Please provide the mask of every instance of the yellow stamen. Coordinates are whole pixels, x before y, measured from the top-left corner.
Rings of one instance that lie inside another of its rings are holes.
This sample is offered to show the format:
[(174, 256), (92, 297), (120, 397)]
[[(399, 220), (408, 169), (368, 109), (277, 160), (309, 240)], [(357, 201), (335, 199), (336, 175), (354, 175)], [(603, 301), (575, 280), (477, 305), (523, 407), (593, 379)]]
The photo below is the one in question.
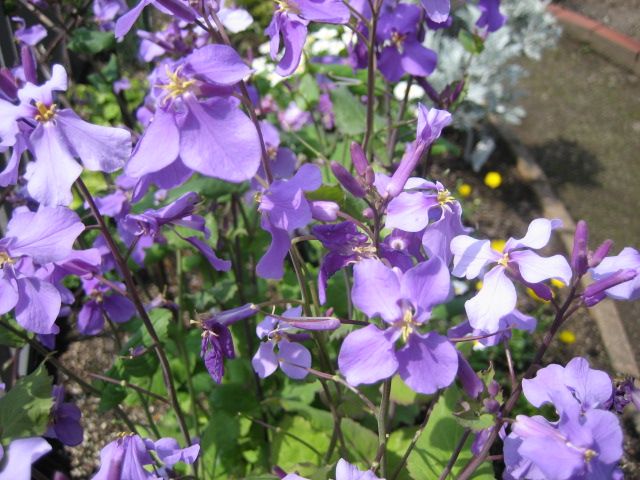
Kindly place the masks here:
[(589, 463), (592, 459), (598, 455), (597, 452), (591, 449), (587, 449), (584, 453), (584, 456), (587, 463)]
[(502, 257), (497, 263), (502, 266), (507, 268), (509, 260), (509, 255), (508, 253), (504, 253)]
[(50, 121), (56, 114), (57, 106), (56, 104), (52, 104), (52, 105), (48, 107), (43, 103), (38, 101), (36, 103), (36, 107), (39, 113), (35, 115), (35, 119), (40, 122), (43, 123)]
[(15, 260), (11, 258), (8, 254), (4, 252), (0, 252), (0, 268), (3, 268), (5, 264), (9, 264), (10, 265), (15, 263)]
[(415, 324), (413, 320), (413, 316), (410, 310), (405, 310), (403, 317), (401, 331), (401, 335), (403, 342), (407, 342), (410, 335), (414, 330), (414, 326)]
[(354, 247), (353, 250), (356, 253), (360, 255), (367, 256), (373, 255), (377, 252), (375, 246), (371, 245), (367, 245)]
[(167, 65), (165, 68), (166, 74), (169, 80), (169, 83), (165, 85), (157, 85), (158, 87), (167, 91), (167, 94), (163, 101), (164, 102), (178, 97), (189, 91), (191, 87), (196, 83), (194, 79), (187, 80), (179, 75), (183, 66), (179, 66), (173, 73)]
[(280, 10), (286, 12), (290, 12), (294, 14), (298, 15), (301, 13), (299, 7), (295, 1), (293, 0), (275, 0), (275, 1), (278, 5)]
[(455, 199), (447, 189), (445, 189), (441, 191), (438, 191), (437, 196), (437, 200), (441, 206), (442, 205), (455, 201)]
[(407, 36), (398, 32), (394, 31), (391, 35), (391, 43), (398, 47), (402, 47)]

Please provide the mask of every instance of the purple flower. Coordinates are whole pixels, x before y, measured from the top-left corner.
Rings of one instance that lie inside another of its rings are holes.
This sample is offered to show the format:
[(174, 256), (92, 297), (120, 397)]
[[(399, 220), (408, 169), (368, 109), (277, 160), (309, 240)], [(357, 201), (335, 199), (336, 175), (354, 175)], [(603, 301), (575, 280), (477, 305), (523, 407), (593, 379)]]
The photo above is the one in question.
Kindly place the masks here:
[(97, 23), (101, 25), (105, 29), (111, 30), (113, 27), (112, 21), (119, 15), (127, 11), (128, 7), (124, 0), (94, 0), (92, 7), (93, 13)]
[(0, 478), (5, 479), (22, 480), (31, 478), (31, 466), (39, 459), (51, 451), (52, 447), (46, 440), (40, 437), (14, 439), (9, 445), (3, 456), (1, 446), (0, 449), (0, 461), (3, 465), (0, 469)]
[(500, 29), (506, 21), (507, 17), (500, 13), (500, 0), (478, 0), (478, 7), (481, 11), (481, 15), (477, 21), (476, 26), (482, 29), (486, 28), (488, 32), (494, 32)]
[[(591, 273), (595, 281), (602, 281), (612, 277), (617, 273), (621, 271), (632, 270), (640, 274), (640, 254), (635, 248), (625, 247), (617, 256), (607, 257), (602, 260), (598, 265), (591, 269)], [(611, 286), (603, 291), (606, 296), (619, 300), (637, 300), (640, 296), (640, 275), (635, 275), (632, 279)]]
[[(259, 323), (256, 329), (257, 336), (266, 342), (262, 342), (252, 360), (252, 366), (260, 378), (265, 378), (275, 372), (278, 365), (287, 376), (294, 379), (302, 379), (306, 377), (311, 364), (311, 354), (307, 348), (295, 341), (299, 335), (290, 333), (293, 327), (287, 323), (285, 319), (279, 319), (268, 315), (263, 321)], [(300, 318), (302, 307), (294, 307), (283, 312), (282, 317)]]
[(453, 258), (450, 247), (451, 240), (457, 236), (469, 232), (462, 224), (462, 208), (459, 203), (440, 182), (434, 183), (415, 178), (405, 186), (405, 190), (396, 197), (392, 199), (387, 208), (386, 228), (395, 228), (408, 232), (422, 232), (422, 243), (428, 255), (440, 257), (445, 264), (449, 264)]
[(44, 436), (51, 438), (56, 438), (64, 444), (68, 446), (76, 446), (83, 442), (83, 429), (80, 423), (81, 413), (80, 409), (74, 403), (64, 402), (64, 387), (60, 385), (53, 386), (53, 394), (54, 402), (51, 414), (52, 420)]
[(72, 252), (72, 246), (79, 234), (85, 229), (77, 214), (64, 207), (41, 207), (37, 212), (15, 211), (8, 225), (6, 235), (0, 242), (0, 315), (15, 308), (15, 317), (19, 324), (27, 330), (41, 334), (58, 333), (55, 321), (60, 311), (62, 300), (59, 290), (48, 280), (49, 272), (39, 269), (52, 263), (65, 260)]
[(420, 7), (414, 5), (400, 3), (393, 9), (388, 9), (380, 16), (378, 28), (376, 32), (376, 40), (382, 47), (378, 61), (380, 71), (389, 82), (397, 82), (406, 73), (415, 76), (424, 77), (432, 73), (437, 63), (437, 53), (423, 46), (419, 37), (418, 31), (422, 16)]
[(176, 16), (180, 19), (190, 23), (196, 19), (197, 13), (188, 5), (180, 0), (141, 0), (138, 4), (118, 19), (115, 26), (115, 35), (118, 40), (122, 40), (133, 26), (145, 7), (151, 4), (164, 13)]
[[(28, 83), (18, 91), (19, 104), (16, 104), (0, 99), (0, 147), (12, 147), (20, 153), (28, 148), (36, 161), (30, 165), (25, 176), (28, 180), (27, 191), (36, 200), (45, 205), (67, 205), (72, 201), (71, 186), (81, 174), (83, 167), (93, 171), (112, 172), (123, 166), (131, 151), (131, 136), (127, 130), (90, 124), (84, 121), (68, 108), (59, 110), (53, 99), (53, 92), (67, 90), (67, 74), (62, 66), (54, 64), (51, 79), (41, 86)], [(18, 156), (3, 173), (7, 175), (2, 187), (17, 181)], [(82, 166), (76, 159), (80, 159)]]
[[(163, 177), (184, 178), (183, 171), (190, 169), (204, 175), (232, 182), (239, 182), (247, 180), (254, 176), (260, 164), (260, 147), (256, 128), (249, 119), (238, 107), (238, 101), (229, 96), (233, 91), (232, 87), (249, 74), (250, 70), (233, 48), (223, 45), (208, 45), (196, 50), (178, 63), (164, 62), (156, 71), (156, 109), (153, 119), (146, 129), (125, 169), (126, 175), (136, 178), (155, 173), (154, 183), (158, 183)], [(171, 182), (163, 187), (175, 186)]]
[[(335, 477), (336, 480), (383, 480), (378, 477), (370, 470), (359, 470), (356, 466), (349, 463), (345, 460), (341, 458), (337, 463)], [(309, 480), (296, 474), (289, 474), (283, 477), (283, 480)]]
[[(450, 295), (449, 273), (442, 261), (435, 257), (420, 264), (403, 273), (397, 268), (391, 269), (378, 260), (364, 259), (354, 266), (354, 284), (352, 290), (352, 302), (370, 318), (380, 316), (389, 326), (383, 331), (373, 324), (350, 333), (343, 342), (338, 359), (338, 365), (348, 382), (354, 385), (375, 383), (398, 373), (408, 386), (417, 392), (429, 394), (451, 384), (458, 370), (458, 357), (455, 347), (444, 337), (434, 332), (419, 334), (419, 328), (429, 319), (432, 307), (446, 301)], [(399, 338), (406, 344), (396, 352), (394, 345)]]
[(235, 351), (231, 334), (229, 330), (228, 325), (252, 316), (258, 311), (255, 305), (251, 304), (246, 305), (230, 310), (215, 314), (201, 323), (203, 329), (201, 347), (201, 355), (206, 367), (212, 378), (216, 383), (220, 383), (224, 374), (224, 358), (235, 358)]
[[(157, 210), (148, 210), (141, 214), (127, 214), (122, 223), (123, 227), (135, 236), (140, 237), (146, 236), (154, 239), (160, 235), (160, 231), (163, 226), (169, 226), (174, 227), (178, 226), (199, 231), (205, 233), (205, 238), (209, 238), (210, 232), (205, 226), (205, 221), (203, 217), (193, 214), (197, 203), (200, 199), (196, 193), (188, 192), (166, 206)], [(212, 248), (204, 241), (194, 236), (186, 237), (174, 230), (177, 235), (200, 251), (215, 269), (221, 271), (228, 271), (231, 267), (231, 263), (218, 258)]]
[(451, 123), (452, 119), (451, 114), (445, 110), (431, 109), (427, 109), (423, 104), (418, 104), (418, 121), (417, 126), (416, 141), (409, 145), (398, 167), (391, 178), (389, 182), (384, 185), (376, 186), (382, 195), (392, 198), (396, 196), (404, 189), (411, 174), (427, 149), (441, 134), (442, 130)]
[(271, 22), (265, 31), (270, 38), (271, 59), (276, 60), (280, 49), (281, 36), (284, 44), (284, 52), (276, 68), (276, 73), (282, 76), (289, 76), (296, 70), (299, 64), (307, 34), (307, 27), (310, 21), (337, 24), (345, 24), (349, 21), (350, 13), (348, 9), (341, 0), (277, 0), (278, 8), (275, 12)]
[(27, 27), (23, 18), (15, 16), (10, 18), (20, 26), (14, 32), (15, 38), (20, 42), (31, 47), (35, 46), (47, 36), (47, 31), (41, 24), (37, 24)]
[(298, 228), (306, 226), (312, 219), (312, 212), (310, 204), (304, 196), (304, 192), (316, 190), (321, 186), (322, 178), (318, 167), (311, 164), (304, 164), (291, 179), (274, 181), (265, 192), (258, 195), (260, 205), (258, 209), (262, 214), (261, 227), (272, 235), (272, 242), (269, 248), (258, 263), (256, 271), (260, 277), (278, 279), (284, 275), (283, 262), (291, 244), (290, 235)]
[(549, 241), (552, 231), (562, 223), (558, 220), (536, 219), (531, 222), (525, 236), (521, 239), (509, 238), (503, 252), (492, 251), (489, 240), (479, 240), (463, 235), (454, 238), (451, 243), (451, 251), (454, 255), (453, 275), (470, 279), (478, 277), (486, 265), (492, 263), (497, 264), (484, 275), (482, 287), (476, 296), (466, 302), (465, 307), (471, 326), (489, 333), (498, 332), (501, 318), (515, 310), (517, 295), (512, 279), (516, 279), (527, 286), (534, 288), (540, 296), (545, 295), (550, 298), (549, 289), (541, 282), (555, 278), (569, 285), (572, 275), (571, 268), (565, 258), (560, 255), (549, 257), (541, 257), (532, 251), (543, 248)]
[(145, 466), (155, 464), (149, 452), (154, 451), (165, 468), (171, 469), (175, 463), (182, 462), (190, 464), (196, 461), (199, 451), (198, 443), (180, 450), (176, 439), (168, 438), (162, 438), (155, 442), (148, 439), (142, 439), (139, 435), (124, 433), (116, 440), (108, 444), (101, 450), (100, 459), (100, 469), (92, 479), (97, 480), (105, 480), (120, 479), (135, 480), (158, 479), (157, 475), (145, 469)]
[[(569, 400), (571, 404), (577, 402), (582, 412), (592, 409), (608, 409), (612, 401), (613, 387), (611, 379), (607, 373), (603, 371), (591, 369), (588, 363), (584, 358), (576, 357), (569, 362), (566, 367), (556, 364), (551, 364), (539, 370), (533, 379), (523, 379), (522, 386), (524, 395), (531, 404), (538, 408), (547, 403), (553, 403), (560, 413), (568, 407), (559, 402), (559, 399)], [(560, 397), (556, 396), (557, 391), (567, 391), (570, 396)]]
[[(96, 278), (82, 279), (83, 288), (90, 300), (84, 303), (78, 315), (78, 322), (77, 324), (79, 332), (84, 335), (95, 335), (101, 333), (104, 327), (105, 317), (116, 323), (123, 323), (129, 321), (135, 313), (135, 308), (132, 302), (124, 296), (116, 292)], [(119, 285), (124, 291), (124, 284)]]

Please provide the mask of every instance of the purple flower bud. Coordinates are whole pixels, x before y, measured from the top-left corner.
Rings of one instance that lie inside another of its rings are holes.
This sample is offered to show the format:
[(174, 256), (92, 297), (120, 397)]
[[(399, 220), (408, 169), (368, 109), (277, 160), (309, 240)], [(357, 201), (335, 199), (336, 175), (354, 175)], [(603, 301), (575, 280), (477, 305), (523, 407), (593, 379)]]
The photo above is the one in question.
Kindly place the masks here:
[(353, 195), (358, 198), (362, 198), (366, 195), (365, 191), (359, 183), (356, 178), (353, 177), (349, 171), (345, 169), (342, 165), (332, 160), (331, 165), (331, 169), (337, 179), (347, 191), (348, 191)]
[(369, 163), (363, 150), (359, 143), (355, 142), (352, 142), (350, 148), (352, 162), (357, 172), (360, 176), (364, 177), (369, 167)]
[(35, 59), (32, 51), (30, 47), (26, 45), (22, 45), (20, 53), (21, 53), (21, 60), (23, 68), (25, 79), (29, 82), (35, 84), (37, 83), (37, 71), (35, 63)]
[(488, 391), (489, 395), (493, 398), (497, 396), (499, 394), (500, 390), (500, 385), (497, 381), (493, 380), (492, 380), (488, 386)]
[(485, 410), (489, 413), (496, 413), (499, 411), (500, 407), (500, 403), (498, 402), (494, 399), (484, 399), (483, 403)]
[(259, 311), (255, 304), (249, 303), (238, 307), (220, 312), (215, 314), (207, 320), (203, 321), (207, 328), (209, 324), (218, 323), (228, 326), (239, 321), (250, 317), (254, 315)]
[(4, 96), (8, 99), (15, 99), (17, 96), (18, 87), (13, 76), (9, 70), (5, 68), (0, 68), (0, 96)]
[(597, 267), (608, 254), (613, 244), (613, 240), (607, 239), (588, 257), (588, 264), (591, 269)]
[(590, 307), (598, 303), (604, 299), (606, 290), (622, 283), (626, 282), (635, 278), (638, 273), (632, 269), (623, 269), (605, 278), (598, 280), (586, 287), (583, 296), (584, 302), (586, 306)]
[(310, 203), (312, 216), (315, 220), (328, 222), (337, 220), (337, 214), (339, 211), (339, 206), (337, 203), (330, 201), (311, 201)]
[(589, 233), (587, 223), (581, 219), (577, 224), (575, 230), (573, 248), (571, 258), (571, 266), (576, 276), (582, 276), (587, 272), (588, 266), (588, 258), (587, 260), (588, 253), (587, 249), (588, 245), (588, 235)]
[(399, 165), (387, 186), (386, 191), (388, 198), (394, 198), (400, 193), (401, 193), (412, 172), (420, 160), (428, 145), (424, 142), (414, 142), (406, 150)]
[(373, 219), (374, 215), (374, 214), (373, 210), (369, 207), (368, 207), (363, 210), (362, 215), (366, 218)]

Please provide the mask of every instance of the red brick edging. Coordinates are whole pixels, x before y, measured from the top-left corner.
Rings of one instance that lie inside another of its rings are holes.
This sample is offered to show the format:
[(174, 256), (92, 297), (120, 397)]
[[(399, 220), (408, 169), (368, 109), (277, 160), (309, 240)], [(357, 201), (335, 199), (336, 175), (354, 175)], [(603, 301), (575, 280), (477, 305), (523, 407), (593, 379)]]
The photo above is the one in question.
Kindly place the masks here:
[(570, 35), (589, 44), (592, 48), (619, 65), (625, 67), (640, 76), (640, 41), (634, 39), (610, 28), (594, 20), (552, 3), (547, 8), (556, 18)]

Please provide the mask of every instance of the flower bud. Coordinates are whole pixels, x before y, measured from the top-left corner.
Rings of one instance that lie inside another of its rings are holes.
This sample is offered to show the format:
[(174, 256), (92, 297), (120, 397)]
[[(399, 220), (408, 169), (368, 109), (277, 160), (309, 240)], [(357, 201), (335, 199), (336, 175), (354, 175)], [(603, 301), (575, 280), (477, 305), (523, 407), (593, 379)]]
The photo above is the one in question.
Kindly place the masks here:
[(331, 169), (337, 179), (347, 191), (348, 191), (353, 195), (358, 198), (362, 198), (366, 195), (365, 191), (357, 180), (357, 179), (352, 176), (350, 172), (345, 169), (342, 165), (332, 160), (331, 165)]
[(18, 89), (14, 79), (10, 71), (5, 68), (0, 68), (0, 96), (4, 96), (6, 99), (11, 100), (16, 98)]
[(637, 274), (636, 270), (632, 269), (622, 269), (605, 278), (598, 280), (586, 287), (583, 295), (583, 299), (586, 306), (591, 307), (603, 300), (606, 296), (606, 290), (620, 284), (631, 280), (635, 278)]
[(416, 141), (407, 148), (398, 167), (392, 176), (386, 188), (386, 193), (388, 198), (394, 198), (402, 191), (411, 174), (417, 165), (426, 149), (427, 145), (426, 142)]
[(588, 228), (587, 223), (581, 220), (577, 224), (575, 230), (573, 248), (571, 256), (571, 265), (572, 269), (577, 276), (582, 276), (587, 272), (588, 266), (588, 253), (587, 249), (588, 245)]
[(328, 222), (337, 220), (337, 214), (339, 210), (339, 206), (337, 203), (330, 201), (310, 201), (312, 217), (316, 220)]
[(613, 240), (607, 239), (588, 257), (588, 264), (591, 269), (597, 267), (608, 254), (613, 244)]
[(25, 78), (29, 83), (37, 84), (37, 72), (34, 55), (30, 47), (26, 45), (23, 45), (20, 52), (22, 65)]
[(356, 142), (352, 142), (350, 147), (351, 159), (357, 174), (364, 177), (368, 168), (370, 168), (368, 161), (366, 157), (365, 153), (360, 145)]
[(249, 303), (239, 307), (219, 312), (214, 314), (208, 319), (203, 322), (209, 329), (211, 324), (218, 323), (224, 325), (229, 325), (250, 317), (254, 315), (259, 311), (255, 304)]

